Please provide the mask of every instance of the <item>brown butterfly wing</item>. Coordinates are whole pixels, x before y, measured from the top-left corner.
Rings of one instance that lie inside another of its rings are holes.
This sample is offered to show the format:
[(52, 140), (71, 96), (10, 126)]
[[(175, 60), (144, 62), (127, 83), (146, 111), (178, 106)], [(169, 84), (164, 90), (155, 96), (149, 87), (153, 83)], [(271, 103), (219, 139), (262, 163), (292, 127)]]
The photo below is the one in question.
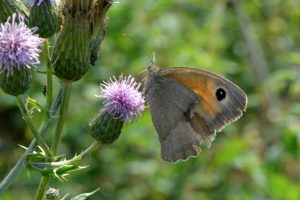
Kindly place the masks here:
[[(182, 67), (176, 68), (169, 68), (161, 71), (161, 76), (170, 79), (175, 80), (190, 89), (202, 99), (190, 110), (189, 121), (196, 132), (202, 135), (213, 135), (216, 131), (220, 131), (225, 126), (241, 117), (246, 107), (247, 101), (246, 94), (237, 86), (223, 77), (217, 75), (207, 71), (192, 68)], [(225, 93), (225, 97), (218, 99), (217, 92), (219, 89)]]
[[(200, 144), (204, 143), (209, 146), (215, 136), (215, 132), (219, 130), (227, 124), (241, 116), (246, 104), (246, 95), (236, 86), (232, 83), (221, 77), (205, 71), (188, 68), (171, 68), (159, 70), (158, 68), (152, 67), (148, 69), (148, 75), (144, 90), (145, 95), (150, 108), (152, 119), (159, 136), (162, 150), (162, 157), (165, 161), (174, 162), (178, 160), (184, 160), (191, 156), (195, 156), (199, 154), (200, 150)], [(216, 88), (223, 87), (227, 94), (228, 98), (219, 102), (216, 98)]]
[(189, 109), (190, 106), (195, 104), (199, 101), (199, 97), (194, 93), (181, 84), (174, 80), (161, 77), (158, 72), (153, 69), (148, 71), (148, 75), (146, 83), (144, 87), (144, 93), (150, 108), (153, 123), (158, 134), (161, 145), (161, 155), (163, 160), (170, 162), (174, 162), (180, 159), (185, 159), (191, 156), (196, 156), (200, 151), (199, 143), (201, 142), (201, 139), (197, 133), (191, 128), (187, 122), (187, 118), (184, 113)]

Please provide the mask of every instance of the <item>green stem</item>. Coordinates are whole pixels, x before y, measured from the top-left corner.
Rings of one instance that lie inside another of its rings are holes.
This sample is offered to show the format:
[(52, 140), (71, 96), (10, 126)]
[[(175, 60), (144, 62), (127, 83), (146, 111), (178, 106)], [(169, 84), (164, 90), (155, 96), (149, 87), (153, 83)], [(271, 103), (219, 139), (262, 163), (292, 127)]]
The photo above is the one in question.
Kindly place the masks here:
[(59, 167), (65, 165), (70, 165), (75, 163), (76, 162), (81, 160), (91, 153), (96, 150), (100, 147), (101, 143), (97, 141), (94, 141), (88, 148), (78, 155), (69, 160), (62, 161), (56, 162), (52, 162), (32, 163), (32, 166), (40, 168), (43, 167)]
[(21, 96), (18, 96), (16, 97), (17, 103), (23, 116), (23, 118), (33, 134), (38, 143), (46, 154), (46, 155), (51, 157), (51, 153), (47, 144), (43, 138), (40, 135), (33, 122), (31, 117), (27, 111), (23, 103)]
[(68, 108), (70, 97), (72, 83), (70, 82), (68, 82), (62, 81), (62, 100), (59, 115), (59, 120), (57, 125), (53, 142), (51, 148), (53, 155), (56, 155), (57, 153), (58, 147), (60, 143), (61, 139), (62, 129), (63, 131), (63, 126), (65, 121), (66, 115)]
[[(50, 56), (49, 51), (49, 44), (48, 39), (45, 39), (44, 44), (44, 46), (43, 51), (46, 63), (47, 69), (47, 90), (46, 94), (47, 96), (46, 107), (48, 111), (50, 110), (52, 102), (53, 87), (52, 86), (52, 69)], [(46, 119), (50, 117), (49, 116), (47, 112), (45, 115)]]
[(46, 189), (48, 185), (49, 179), (49, 177), (42, 176), (38, 187), (37, 193), (35, 199), (36, 200), (43, 200), (45, 195)]
[[(65, 120), (69, 102), (70, 98), (71, 89), (72, 83), (68, 82), (62, 81), (61, 85), (62, 89), (62, 98), (59, 115), (59, 120), (57, 125), (53, 142), (51, 148), (52, 152), (54, 156), (57, 154), (58, 147), (60, 143), (61, 139), (61, 135), (62, 133), (63, 127)], [(42, 200), (44, 197), (49, 180), (49, 177), (44, 177), (44, 175), (41, 179), (37, 192), (35, 199), (36, 200)]]

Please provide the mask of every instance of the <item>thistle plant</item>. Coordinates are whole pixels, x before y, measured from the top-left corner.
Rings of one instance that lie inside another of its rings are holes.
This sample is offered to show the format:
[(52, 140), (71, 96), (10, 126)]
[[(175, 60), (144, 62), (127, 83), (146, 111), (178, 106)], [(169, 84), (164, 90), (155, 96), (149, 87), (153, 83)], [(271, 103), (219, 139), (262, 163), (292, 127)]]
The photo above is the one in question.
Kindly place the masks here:
[[(33, 134), (34, 139), (28, 147), (24, 147), (26, 151), (0, 184), (0, 196), (12, 184), (18, 173), (26, 163), (27, 168), (40, 172), (41, 179), (34, 199), (59, 199), (59, 189), (48, 188), (49, 179), (54, 178), (58, 180), (64, 180), (67, 175), (74, 171), (84, 169), (77, 163), (103, 144), (113, 143), (119, 137), (124, 124), (135, 120), (144, 110), (144, 98), (139, 90), (141, 84), (136, 82), (132, 76), (127, 77), (122, 75), (117, 78), (112, 78), (100, 85), (100, 94), (95, 96), (103, 100), (103, 106), (90, 122), (89, 134), (96, 140), (78, 155), (69, 159), (58, 154), (65, 122), (68, 120), (67, 113), (71, 94), (72, 82), (80, 80), (88, 71), (91, 64), (95, 64), (101, 43), (104, 38), (107, 18), (106, 13), (114, 2), (110, 0), (64, 0), (60, 1), (50, 0), (29, 0), (27, 7), (20, 1), (9, 1), (3, 0), (0, 4), (6, 11), (0, 13), (1, 18), (0, 35), (0, 87), (6, 93), (15, 97), (24, 120)], [(30, 97), (28, 91), (31, 85), (33, 72), (38, 76), (46, 76), (46, 82), (47, 88), (45, 105)], [(55, 99), (53, 88), (53, 76), (57, 76), (61, 87)], [(36, 111), (43, 112), (43, 120), (38, 128), (34, 121)], [(55, 127), (52, 141), (47, 141), (44, 137), (49, 131), (50, 125)], [(97, 188), (94, 192), (80, 194), (73, 199), (85, 199), (97, 191)], [(46, 71), (42, 71), (39, 65), (42, 56), (46, 65)], [(26, 93), (27, 98), (22, 97)]]

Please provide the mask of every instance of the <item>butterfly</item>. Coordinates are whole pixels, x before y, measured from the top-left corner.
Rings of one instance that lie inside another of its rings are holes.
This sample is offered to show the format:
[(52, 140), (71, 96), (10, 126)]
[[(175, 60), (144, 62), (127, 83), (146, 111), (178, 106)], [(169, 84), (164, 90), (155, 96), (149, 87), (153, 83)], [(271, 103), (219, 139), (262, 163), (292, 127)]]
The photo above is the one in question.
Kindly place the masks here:
[(147, 75), (143, 90), (144, 95), (149, 106), (153, 123), (158, 134), (161, 147), (161, 155), (162, 159), (168, 162), (175, 162), (179, 160), (185, 160), (192, 156), (197, 156), (201, 150), (201, 145), (205, 145), (209, 147), (214, 139), (217, 132), (225, 126), (241, 117), (246, 108), (247, 102), (247, 96), (238, 86), (226, 79), (216, 74), (203, 70), (186, 67), (182, 67), (160, 68), (152, 65), (147, 68)]

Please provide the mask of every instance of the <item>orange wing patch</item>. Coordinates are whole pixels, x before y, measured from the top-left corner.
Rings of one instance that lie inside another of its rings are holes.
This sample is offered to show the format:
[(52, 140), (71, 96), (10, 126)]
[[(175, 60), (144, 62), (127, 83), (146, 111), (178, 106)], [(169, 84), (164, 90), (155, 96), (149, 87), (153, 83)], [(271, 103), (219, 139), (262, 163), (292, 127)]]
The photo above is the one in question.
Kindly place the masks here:
[[(194, 73), (188, 70), (181, 70), (180, 73), (170, 73), (163, 74), (163, 77), (173, 79), (177, 81), (185, 86), (190, 89), (199, 96), (201, 100), (195, 108), (195, 111), (201, 114), (200, 112), (203, 112), (210, 117), (213, 118), (221, 111), (221, 108), (215, 96), (216, 87), (216, 83), (214, 83), (214, 79), (209, 79), (209, 76), (205, 76), (204, 74)], [(172, 72), (178, 72), (175, 70), (171, 70), (169, 71)]]

